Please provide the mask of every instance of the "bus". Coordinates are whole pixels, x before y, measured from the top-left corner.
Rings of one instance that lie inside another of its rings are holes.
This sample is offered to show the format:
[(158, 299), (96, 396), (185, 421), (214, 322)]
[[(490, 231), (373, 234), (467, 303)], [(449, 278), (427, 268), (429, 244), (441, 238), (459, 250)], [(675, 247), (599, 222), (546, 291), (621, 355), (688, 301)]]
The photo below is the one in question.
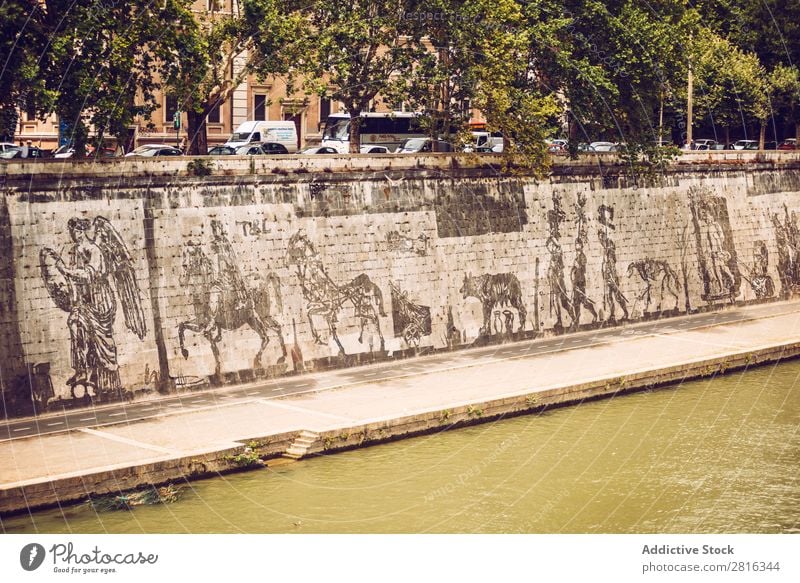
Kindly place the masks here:
[[(396, 112), (380, 113), (366, 112), (361, 114), (360, 140), (361, 146), (374, 145), (387, 147), (393, 153), (397, 147), (408, 138), (427, 137), (426, 132), (418, 125), (419, 113)], [(335, 148), (339, 153), (349, 153), (350, 143), (350, 116), (347, 112), (328, 115), (321, 145)]]

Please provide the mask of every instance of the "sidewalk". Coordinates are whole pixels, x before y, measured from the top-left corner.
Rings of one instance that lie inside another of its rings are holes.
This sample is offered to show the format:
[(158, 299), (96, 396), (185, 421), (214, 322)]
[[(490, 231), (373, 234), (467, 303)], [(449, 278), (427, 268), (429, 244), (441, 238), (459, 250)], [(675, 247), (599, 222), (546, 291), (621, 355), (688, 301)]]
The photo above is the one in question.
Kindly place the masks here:
[(592, 332), (563, 336), (563, 346), (541, 354), (507, 354), (512, 344), (498, 346), (488, 361), (470, 358), (469, 351), (453, 352), (445, 370), (414, 372), (420, 360), (408, 360), (408, 373), (386, 379), (380, 375), (382, 365), (373, 366), (375, 380), (347, 382), (348, 371), (316, 375), (320, 387), (338, 387), (285, 398), (221, 399), (212, 406), (167, 414), (149, 419), (0, 442), (0, 513), (80, 500), (91, 494), (116, 492), (146, 484), (197, 478), (258, 464), (258, 459), (294, 457), (366, 445), (416, 434), (582, 400), (709, 375), (800, 355), (800, 301), (736, 308), (743, 321), (711, 325), (681, 332), (676, 323), (693, 317), (662, 320), (663, 329), (652, 333), (635, 324), (621, 329), (621, 335), (586, 347), (570, 346), (581, 340), (591, 341)]

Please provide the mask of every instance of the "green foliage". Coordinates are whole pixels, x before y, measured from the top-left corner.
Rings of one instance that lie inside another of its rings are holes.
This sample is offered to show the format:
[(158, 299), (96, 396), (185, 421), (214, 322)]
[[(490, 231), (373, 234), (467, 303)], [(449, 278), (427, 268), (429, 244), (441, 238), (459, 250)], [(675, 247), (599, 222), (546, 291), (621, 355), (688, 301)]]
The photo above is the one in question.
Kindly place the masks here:
[(695, 87), (694, 96), (695, 110), (699, 116), (713, 116), (715, 122), (724, 127), (734, 126), (744, 120), (748, 122), (760, 122), (763, 126), (770, 113), (770, 89), (766, 71), (755, 54), (743, 52), (726, 39), (707, 29), (701, 29), (692, 44), (692, 59)]
[(155, 487), (151, 486), (144, 489), (126, 492), (118, 495), (112, 495), (93, 497), (89, 499), (88, 504), (93, 511), (104, 512), (123, 510), (129, 511), (137, 506), (163, 504), (173, 503), (179, 500), (182, 492), (181, 489), (171, 484), (161, 487)]
[(420, 36), (408, 14), (415, 14), (416, 4), (405, 0), (399, 2), (384, 0), (354, 0), (344, 8), (339, 0), (314, 0), (306, 9), (305, 32), (298, 46), (302, 58), (298, 60), (296, 72), (303, 75), (306, 90), (340, 101), (351, 116), (351, 153), (359, 152), (359, 113), (370, 110), (371, 103), (378, 95), (388, 91), (394, 80), (411, 75), (415, 64), (424, 52), (420, 42)]
[(187, 112), (189, 141), (188, 152), (192, 154), (205, 154), (207, 150), (207, 118), (214, 107), (229, 100), (235, 89), (254, 73), (262, 77), (287, 72), (294, 59), (293, 40), (299, 38), (300, 13), (291, 11), (284, 0), (241, 0), (238, 13), (221, 12), (215, 9), (208, 12), (193, 13), (186, 9), (176, 12), (177, 24), (171, 35), (171, 43), (175, 48), (174, 58), (166, 65), (165, 75), (167, 91), (177, 99), (180, 109)]

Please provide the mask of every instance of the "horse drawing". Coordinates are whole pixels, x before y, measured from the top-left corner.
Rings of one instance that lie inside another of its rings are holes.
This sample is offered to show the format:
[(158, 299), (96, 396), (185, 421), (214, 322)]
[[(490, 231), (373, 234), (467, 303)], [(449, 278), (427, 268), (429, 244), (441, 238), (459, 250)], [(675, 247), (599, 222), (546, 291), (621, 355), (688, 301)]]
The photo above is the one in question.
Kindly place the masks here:
[(183, 250), (181, 285), (190, 291), (195, 317), (178, 325), (180, 347), (183, 358), (188, 358), (189, 352), (185, 345), (185, 334), (187, 330), (201, 334), (208, 340), (215, 359), (215, 375), (219, 376), (221, 372), (220, 352), (218, 345), (222, 338), (223, 330), (232, 331), (247, 325), (260, 336), (261, 343), (253, 361), (253, 369), (261, 369), (261, 356), (269, 343), (268, 331), (272, 330), (277, 336), (283, 354), (276, 363), (281, 365), (285, 360), (287, 353), (279, 322), (271, 315), (273, 297), (279, 312), (282, 308), (279, 278), (271, 271), (266, 278), (254, 287), (246, 286), (242, 280), (240, 285), (233, 283), (236, 279), (225, 276), (224, 269), (222, 274), (215, 275), (212, 262), (199, 244), (191, 242), (186, 244)]
[[(491, 326), (490, 317), (495, 306), (500, 307), (511, 306), (517, 309), (519, 316), (519, 332), (524, 329), (527, 311), (523, 303), (520, 283), (516, 276), (510, 273), (486, 274), (478, 276), (473, 276), (466, 274), (460, 292), (465, 300), (468, 297), (475, 297), (481, 301), (483, 309), (483, 325), (480, 331), (481, 335), (491, 335)], [(503, 330), (495, 330), (500, 333)]]
[(300, 230), (290, 238), (287, 255), (287, 264), (295, 266), (303, 295), (307, 302), (307, 316), (314, 341), (318, 344), (325, 345), (314, 323), (314, 315), (325, 319), (331, 337), (336, 343), (342, 356), (346, 354), (338, 335), (336, 325), (339, 313), (348, 302), (353, 305), (355, 316), (360, 323), (359, 343), (363, 343), (365, 326), (369, 323), (373, 324), (380, 338), (380, 351), (385, 350), (385, 342), (380, 327), (379, 316), (386, 317), (381, 289), (365, 274), (360, 274), (348, 283), (341, 285), (336, 284), (327, 273), (320, 256), (304, 231)]
[(672, 309), (677, 309), (679, 299), (675, 290), (679, 288), (679, 282), (677, 274), (669, 265), (666, 261), (656, 260), (645, 258), (646, 259), (636, 261), (629, 264), (627, 272), (630, 278), (636, 273), (645, 284), (645, 288), (638, 297), (638, 300), (645, 300), (645, 312), (649, 309), (652, 297), (652, 285), (660, 280), (660, 288), (659, 301), (657, 305), (657, 311), (661, 312), (665, 291), (675, 298), (675, 305)]

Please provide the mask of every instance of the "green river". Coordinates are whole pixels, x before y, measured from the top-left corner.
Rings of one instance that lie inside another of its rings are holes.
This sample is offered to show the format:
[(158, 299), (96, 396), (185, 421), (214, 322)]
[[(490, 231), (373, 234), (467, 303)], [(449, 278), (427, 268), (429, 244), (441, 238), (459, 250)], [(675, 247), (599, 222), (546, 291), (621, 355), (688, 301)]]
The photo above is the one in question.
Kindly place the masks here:
[(800, 533), (800, 361), (661, 390), (630, 395), (324, 457), (186, 484), (177, 503), (137, 507), (131, 511), (96, 511), (86, 504), (3, 519), (1, 531), (8, 533), (681, 533)]

